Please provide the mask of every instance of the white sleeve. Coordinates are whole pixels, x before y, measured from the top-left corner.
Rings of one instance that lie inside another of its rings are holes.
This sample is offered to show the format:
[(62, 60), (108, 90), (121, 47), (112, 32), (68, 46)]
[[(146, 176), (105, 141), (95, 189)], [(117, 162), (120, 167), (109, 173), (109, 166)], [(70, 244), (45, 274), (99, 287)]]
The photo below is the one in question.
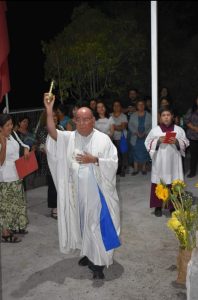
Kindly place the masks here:
[(180, 152), (183, 157), (185, 157), (185, 153), (186, 149), (189, 145), (189, 141), (186, 137), (185, 131), (181, 127), (177, 126), (176, 129), (177, 127), (177, 133), (176, 137), (179, 143), (180, 148)]
[(159, 137), (155, 135), (154, 130), (152, 129), (147, 136), (145, 142), (145, 146), (147, 150), (148, 151), (151, 158), (151, 160), (156, 152), (156, 148)]

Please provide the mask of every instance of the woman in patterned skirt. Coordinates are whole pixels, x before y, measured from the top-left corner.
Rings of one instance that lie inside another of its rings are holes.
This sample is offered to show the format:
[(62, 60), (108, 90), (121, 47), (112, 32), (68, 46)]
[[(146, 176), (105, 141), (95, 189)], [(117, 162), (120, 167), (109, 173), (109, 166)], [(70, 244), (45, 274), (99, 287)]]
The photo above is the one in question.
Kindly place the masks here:
[(26, 227), (28, 223), (26, 203), (25, 199), (23, 186), (22, 182), (23, 181), (19, 179), (15, 165), (15, 162), (19, 157), (20, 145), (23, 146), (24, 148), (24, 154), (25, 158), (29, 158), (29, 147), (24, 144), (20, 141), (20, 144), (12, 135), (13, 123), (10, 115), (6, 114), (1, 114), (0, 117), (0, 223), (2, 238), (2, 242), (18, 242), (22, 241), (13, 233), (15, 232), (22, 233), (26, 233)]

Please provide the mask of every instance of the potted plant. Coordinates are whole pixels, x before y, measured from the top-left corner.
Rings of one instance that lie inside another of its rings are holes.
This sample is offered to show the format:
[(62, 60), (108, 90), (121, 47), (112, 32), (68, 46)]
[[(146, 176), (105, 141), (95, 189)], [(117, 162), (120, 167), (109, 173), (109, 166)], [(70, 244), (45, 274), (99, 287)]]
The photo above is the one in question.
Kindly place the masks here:
[(161, 181), (156, 187), (155, 191), (158, 198), (163, 201), (164, 208), (170, 200), (171, 201), (175, 210), (171, 215), (171, 218), (167, 221), (167, 226), (174, 232), (179, 243), (179, 251), (177, 259), (177, 263), (178, 275), (176, 283), (181, 284), (186, 284), (186, 278), (187, 266), (189, 261), (191, 257), (192, 250), (196, 247), (196, 232), (198, 229), (198, 205), (193, 205), (193, 200), (191, 194), (185, 190), (185, 183), (181, 180), (174, 180), (169, 187)]

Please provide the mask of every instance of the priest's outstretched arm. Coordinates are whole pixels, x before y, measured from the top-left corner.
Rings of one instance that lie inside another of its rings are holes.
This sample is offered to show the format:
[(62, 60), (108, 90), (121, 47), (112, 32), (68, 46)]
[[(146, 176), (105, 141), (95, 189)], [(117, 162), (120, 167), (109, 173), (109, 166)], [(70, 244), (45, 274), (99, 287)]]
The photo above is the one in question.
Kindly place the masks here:
[(51, 94), (47, 93), (45, 93), (44, 96), (44, 104), (46, 109), (47, 117), (47, 126), (48, 132), (52, 139), (53, 138), (56, 142), (57, 138), (57, 132), (55, 124), (53, 118), (53, 107), (55, 99), (55, 96)]

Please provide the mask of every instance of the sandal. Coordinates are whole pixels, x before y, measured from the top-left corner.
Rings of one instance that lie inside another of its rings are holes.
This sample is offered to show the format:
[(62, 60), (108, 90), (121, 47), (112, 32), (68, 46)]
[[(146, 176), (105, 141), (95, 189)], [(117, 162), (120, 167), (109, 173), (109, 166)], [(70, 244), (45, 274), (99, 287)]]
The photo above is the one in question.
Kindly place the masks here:
[(1, 242), (6, 243), (17, 243), (21, 242), (21, 239), (20, 239), (12, 233), (9, 234), (11, 235), (3, 236), (2, 235), (2, 239)]

